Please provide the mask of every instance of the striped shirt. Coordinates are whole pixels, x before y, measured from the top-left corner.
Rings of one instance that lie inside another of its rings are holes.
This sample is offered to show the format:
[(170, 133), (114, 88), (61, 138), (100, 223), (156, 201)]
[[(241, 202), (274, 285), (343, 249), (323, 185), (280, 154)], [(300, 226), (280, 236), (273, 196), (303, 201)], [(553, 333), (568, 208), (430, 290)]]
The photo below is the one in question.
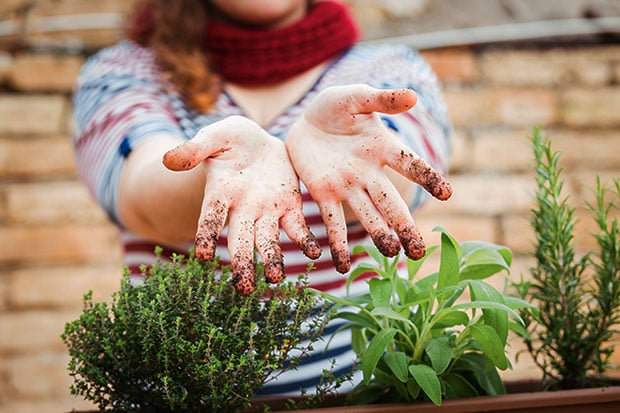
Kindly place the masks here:
[[(156, 244), (164, 248), (163, 256), (168, 256), (174, 251), (184, 253), (193, 246), (191, 242), (180, 245), (163, 245), (131, 232), (123, 226), (118, 213), (119, 178), (124, 161), (133, 148), (155, 135), (168, 134), (189, 140), (204, 126), (233, 115), (244, 115), (243, 111), (227, 93), (220, 93), (213, 109), (206, 113), (200, 113), (187, 106), (179, 95), (164, 88), (151, 51), (126, 40), (99, 52), (86, 62), (78, 79), (73, 98), (75, 127), (74, 144), (79, 175), (94, 197), (119, 229), (124, 252), (123, 264), (138, 278), (140, 265), (153, 263), (156, 258), (154, 252)], [(382, 120), (402, 141), (439, 171), (447, 172), (451, 129), (440, 85), (434, 73), (417, 52), (406, 46), (394, 45), (360, 45), (352, 48), (331, 64), (301, 99), (282, 113), (265, 128), (268, 133), (283, 140), (292, 124), (304, 111), (318, 92), (330, 86), (362, 83), (378, 88), (409, 88), (417, 92), (418, 102), (410, 111), (395, 115), (381, 115)], [(292, 372), (285, 373), (264, 388), (260, 394), (295, 394), (303, 387), (312, 392), (323, 369), (329, 367), (329, 361), (336, 360), (336, 373), (349, 371), (355, 357), (350, 345), (350, 334), (345, 332), (334, 336), (327, 352), (315, 345), (315, 350)], [(303, 209), (307, 223), (323, 247), (323, 255), (315, 263), (309, 277), (309, 286), (340, 296), (345, 295), (346, 277), (336, 272), (332, 264), (325, 230), (318, 208), (302, 184)], [(293, 279), (305, 271), (309, 261), (282, 230), (281, 239), (287, 276)], [(351, 225), (348, 234), (350, 247), (360, 244), (371, 244), (370, 239), (360, 225)], [(413, 183), (415, 193), (409, 201), (412, 211), (427, 199), (427, 192)], [(230, 263), (225, 230), (220, 239), (216, 253), (224, 264)], [(349, 294), (360, 294), (366, 291), (367, 283), (361, 278), (352, 284)], [(331, 337), (342, 323), (333, 320), (324, 334)], [(359, 264), (363, 257), (352, 257), (352, 268)]]

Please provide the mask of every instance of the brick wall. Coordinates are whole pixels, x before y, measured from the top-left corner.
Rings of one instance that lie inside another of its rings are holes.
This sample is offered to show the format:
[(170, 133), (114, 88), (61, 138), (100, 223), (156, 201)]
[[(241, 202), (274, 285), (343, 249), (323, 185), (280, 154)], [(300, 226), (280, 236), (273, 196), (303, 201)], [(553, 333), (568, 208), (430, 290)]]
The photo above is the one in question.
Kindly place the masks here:
[[(92, 288), (96, 300), (104, 300), (119, 286), (120, 254), (115, 231), (76, 178), (71, 145), (70, 90), (86, 54), (79, 51), (95, 49), (113, 41), (119, 33), (110, 30), (28, 36), (0, 53), (0, 412), (64, 411), (90, 406), (68, 395), (70, 380), (66, 372), (67, 355), (59, 337), (66, 322), (75, 318), (81, 311), (81, 295)], [(438, 242), (431, 228), (439, 224), (451, 230), (459, 240), (479, 239), (508, 245), (515, 254), (513, 276), (526, 272), (531, 262), (527, 255), (533, 238), (527, 223), (533, 187), (528, 132), (532, 125), (544, 126), (556, 149), (563, 150), (562, 161), (567, 174), (567, 188), (575, 204), (582, 205), (590, 196), (596, 172), (607, 182), (620, 175), (620, 44), (567, 45), (552, 47), (533, 44), (528, 47), (468, 47), (428, 50), (423, 53), (442, 79), (455, 130), (451, 178), (455, 188), (454, 198), (445, 204), (431, 200), (416, 218), (429, 243)], [(40, 1), (37, 8), (28, 11), (44, 15), (93, 11), (123, 12), (128, 2), (112, 1), (58, 1)], [(13, 0), (0, 6), (0, 14), (16, 19), (32, 2)], [(587, 231), (593, 226), (579, 207), (579, 249), (593, 246)], [(525, 356), (505, 378), (536, 377), (537, 373)], [(79, 44), (80, 48), (55, 48), (59, 44)], [(515, 340), (512, 353), (520, 348)]]

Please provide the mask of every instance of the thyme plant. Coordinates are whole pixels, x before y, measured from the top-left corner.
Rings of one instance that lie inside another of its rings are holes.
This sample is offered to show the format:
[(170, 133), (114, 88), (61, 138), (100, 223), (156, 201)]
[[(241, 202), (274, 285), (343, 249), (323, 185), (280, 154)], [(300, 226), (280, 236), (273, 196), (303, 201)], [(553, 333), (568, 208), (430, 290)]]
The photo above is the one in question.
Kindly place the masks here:
[(614, 347), (610, 342), (620, 327), (620, 235), (618, 219), (613, 216), (619, 212), (620, 180), (614, 179), (612, 188), (602, 185), (597, 175), (595, 190), (595, 203), (586, 205), (597, 225), (597, 231), (593, 234), (597, 243), (597, 249), (578, 257), (575, 250), (574, 237), (576, 219), (574, 206), (570, 206), (568, 197), (563, 195), (563, 171), (559, 164), (560, 153), (552, 150), (550, 141), (545, 139), (541, 130), (536, 128), (532, 134), (531, 141), (535, 160), (534, 167), (536, 182), (535, 205), (531, 212), (530, 221), (536, 237), (533, 253), (537, 262), (530, 270), (531, 278), (516, 284), (521, 297), (537, 307), (539, 311), (522, 314), (526, 327), (525, 343), (535, 362), (542, 369), (543, 389), (560, 388), (564, 389), (592, 387), (602, 384)]
[(277, 370), (291, 369), (312, 347), (299, 345), (304, 340), (315, 343), (327, 320), (327, 313), (318, 296), (307, 291), (305, 277), (301, 277), (297, 282), (284, 282), (272, 287), (263, 282), (258, 283), (256, 292), (248, 297), (239, 296), (232, 285), (230, 270), (226, 267), (220, 268), (217, 262), (203, 262), (192, 256), (173, 255), (172, 262), (161, 260), (150, 268), (142, 268), (146, 279), (143, 286), (132, 286), (127, 276), (122, 280), (120, 290), (113, 295), (111, 304), (92, 301), (92, 292), (85, 295), (83, 311), (79, 318), (66, 324), (62, 338), (68, 347), (70, 356), (69, 371), (74, 380), (71, 392), (93, 402), (102, 410), (125, 411), (237, 411), (247, 407), (256, 390), (278, 375)]

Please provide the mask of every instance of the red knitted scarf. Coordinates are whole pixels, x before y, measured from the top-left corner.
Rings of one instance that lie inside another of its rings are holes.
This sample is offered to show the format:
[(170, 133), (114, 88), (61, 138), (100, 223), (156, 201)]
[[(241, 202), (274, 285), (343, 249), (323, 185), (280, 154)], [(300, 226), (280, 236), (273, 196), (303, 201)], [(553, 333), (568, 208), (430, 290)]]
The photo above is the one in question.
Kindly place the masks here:
[(356, 41), (358, 34), (357, 28), (344, 5), (333, 2), (326, 1), (317, 3), (309, 12), (304, 19), (290, 26), (279, 29), (267, 30), (251, 29), (213, 21), (207, 25), (205, 46), (215, 69), (228, 81), (247, 85), (268, 84), (279, 82), (301, 73), (347, 50)]
[[(347, 8), (342, 4), (330, 1), (320, 1), (311, 8), (304, 19), (284, 28), (265, 30), (239, 26), (214, 20), (210, 20), (206, 26), (204, 47), (214, 68), (225, 80), (246, 85), (260, 85), (277, 83), (304, 72), (329, 59), (337, 56), (352, 46), (357, 39), (359, 32)], [(129, 31), (129, 37), (142, 43), (153, 31), (153, 18), (150, 10), (144, 10), (135, 16)]]

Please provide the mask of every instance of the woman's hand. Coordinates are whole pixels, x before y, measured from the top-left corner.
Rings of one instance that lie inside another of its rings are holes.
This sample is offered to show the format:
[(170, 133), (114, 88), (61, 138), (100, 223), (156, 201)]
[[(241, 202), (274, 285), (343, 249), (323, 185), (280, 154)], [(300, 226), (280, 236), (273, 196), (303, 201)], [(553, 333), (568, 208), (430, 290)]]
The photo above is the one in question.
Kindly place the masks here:
[(407, 111), (415, 105), (417, 98), (412, 90), (378, 90), (366, 85), (348, 85), (328, 88), (318, 95), (300, 119), (293, 125), (286, 139), (286, 147), (295, 170), (319, 206), (327, 231), (332, 259), (337, 270), (342, 273), (350, 270), (350, 260), (347, 238), (347, 232), (342, 202), (347, 202), (382, 253), (387, 256), (395, 256), (402, 246), (407, 256), (413, 259), (420, 259), (425, 254), (425, 245), (405, 202), (384, 173), (383, 168), (387, 165), (408, 179), (421, 185), (432, 195), (441, 200), (447, 200), (452, 194), (451, 185), (425, 161), (418, 156), (396, 138), (383, 124), (376, 112), (395, 114)]
[(195, 240), (196, 257), (205, 260), (214, 259), (217, 241), (228, 219), (228, 244), (235, 287), (240, 294), (247, 295), (255, 289), (254, 250), (255, 245), (264, 262), (265, 276), (269, 282), (276, 283), (284, 279), (284, 266), (279, 239), (279, 224), (309, 258), (316, 259), (321, 255), (320, 246), (306, 224), (302, 211), (302, 203), (298, 179), (288, 158), (284, 144), (253, 122), (243, 117), (233, 116), (201, 129), (193, 139), (167, 152), (163, 158), (164, 165), (174, 171), (188, 170), (200, 165), (206, 174), (204, 197)]

